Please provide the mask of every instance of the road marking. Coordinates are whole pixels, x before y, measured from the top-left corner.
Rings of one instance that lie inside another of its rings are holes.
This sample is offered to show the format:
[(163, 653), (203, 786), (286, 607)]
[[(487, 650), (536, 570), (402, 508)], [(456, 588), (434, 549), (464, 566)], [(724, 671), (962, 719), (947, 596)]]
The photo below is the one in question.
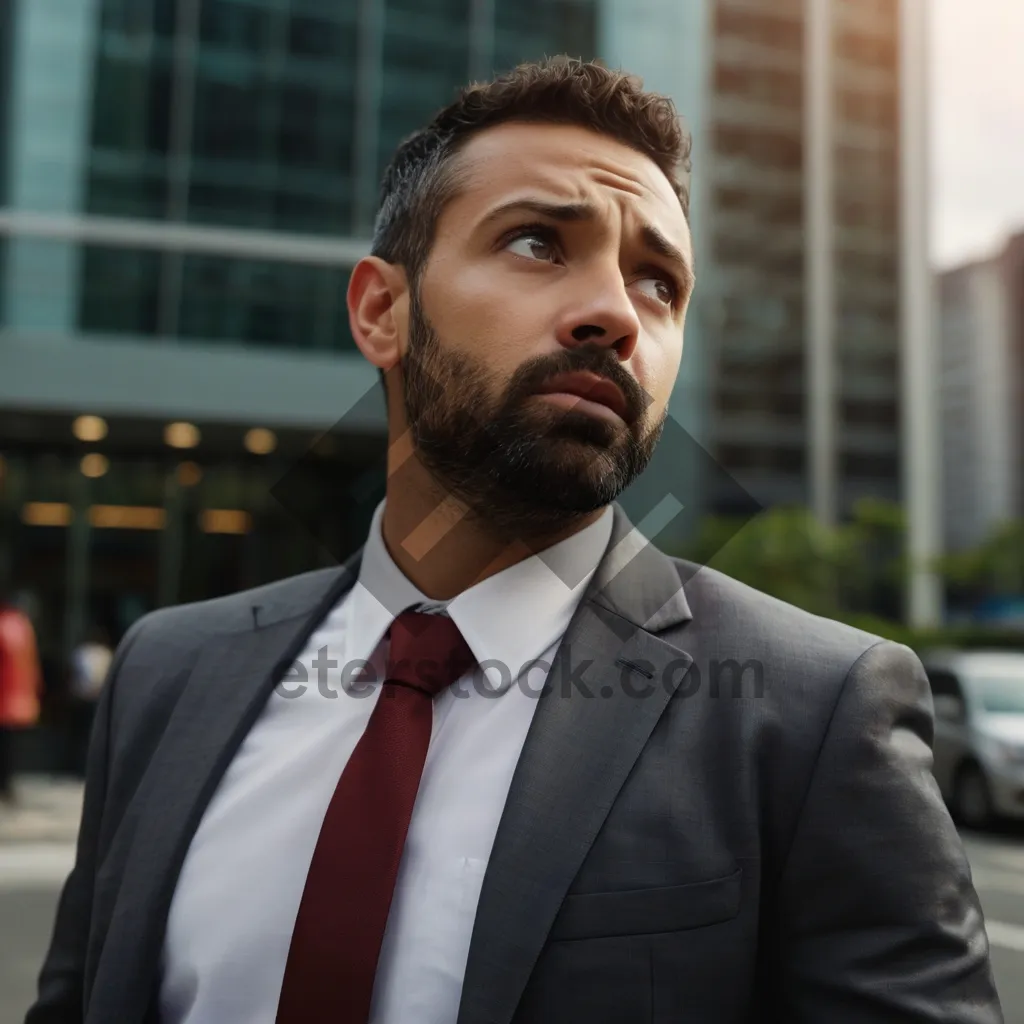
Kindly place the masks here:
[(1013, 851), (996, 848), (987, 848), (984, 852), (984, 859), (995, 866), (1024, 873), (1024, 851)]
[(974, 868), (972, 872), (972, 879), (976, 888), (980, 891), (985, 890), (991, 890), (1024, 896), (1024, 873), (984, 868)]
[(989, 920), (985, 926), (991, 945), (1009, 949), (1019, 952), (1024, 952), (1024, 927), (1003, 922)]
[(16, 843), (0, 847), (0, 889), (22, 888), (42, 885), (47, 886), (61, 885), (74, 865), (75, 847), (74, 843)]

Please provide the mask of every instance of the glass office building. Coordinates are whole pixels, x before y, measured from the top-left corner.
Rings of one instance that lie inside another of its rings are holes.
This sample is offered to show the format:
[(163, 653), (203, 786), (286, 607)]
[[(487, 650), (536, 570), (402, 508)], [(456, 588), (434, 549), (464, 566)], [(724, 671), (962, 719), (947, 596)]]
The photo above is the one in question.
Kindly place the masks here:
[(898, 501), (900, 497), (900, 249), (899, 13), (897, 0), (843, 0), (836, 7), (834, 75), (835, 102), (834, 185), (837, 375), (838, 508), (847, 512), (857, 499), (868, 496)]
[[(363, 2), (356, 0), (83, 0), (69, 9), (57, 0), (16, 4), (4, 0), (15, 45), (7, 88), (13, 99), (12, 179), (5, 205), (29, 210), (339, 239), (366, 238), (372, 223), (380, 174), (399, 141), (423, 123), (468, 79), (546, 52), (595, 53), (594, 3), (580, 0), (480, 4), (469, 0)], [(72, 247), (19, 240), (7, 274), (7, 327), (52, 327), (92, 333), (234, 341), (317, 351), (351, 349), (343, 300), (348, 267), (218, 253), (215, 245), (158, 247), (155, 236), (134, 247), (129, 240)], [(53, 280), (52, 267), (59, 250), (67, 267), (62, 281)]]
[(0, 515), (0, 565), (14, 589), (31, 592), (46, 656), (57, 664), (92, 623), (118, 638), (139, 613), (159, 605), (211, 596), (333, 562), (365, 533), (365, 522), (342, 509), (322, 508), (320, 526), (298, 521), (272, 494), (283, 473), (345, 413), (345, 433), (333, 435), (333, 474), (350, 477), (381, 461), (384, 419), (375, 373), (355, 355), (344, 301), (349, 269), (367, 249), (381, 171), (398, 143), (444, 105), (464, 82), (551, 52), (595, 57), (598, 27), (592, 0), (78, 0), (0, 0)]
[[(546, 54), (565, 53), (628, 68), (674, 99), (694, 137), (691, 215), (699, 275), (673, 413), (762, 503), (812, 501), (811, 451), (818, 433), (807, 366), (819, 332), (808, 327), (815, 294), (810, 269), (827, 262), (834, 287), (828, 316), (834, 364), (835, 472), (842, 510), (862, 493), (898, 497), (898, 233), (896, 209), (898, 63), (895, 0), (78, 0), (0, 0), (0, 573), (34, 594), (47, 656), (59, 660), (93, 620), (117, 637), (140, 612), (159, 605), (222, 593), (326, 563), (359, 542), (364, 522), (324, 501), (317, 530), (299, 525), (271, 493), (285, 469), (344, 414), (345, 432), (329, 457), (336, 477), (354, 477), (381, 460), (384, 420), (376, 372), (355, 354), (344, 303), (349, 269), (367, 250), (380, 173), (399, 141), (429, 118), (465, 82)], [(832, 162), (827, 258), (810, 244), (807, 196), (823, 176), (808, 160), (808, 100), (822, 84), (809, 69), (806, 11), (824, 3), (830, 8), (828, 92)], [(723, 496), (706, 493), (695, 500), (729, 512)]]
[[(831, 369), (831, 394), (818, 393), (829, 419), (826, 461), (831, 467), (835, 512), (842, 519), (862, 496), (900, 500), (899, 307), (901, 233), (897, 202), (899, 187), (899, 0), (716, 0), (707, 215), (713, 237), (707, 299), (712, 323), (712, 435), (715, 454), (766, 503), (815, 505), (811, 462), (815, 424), (810, 351), (825, 335)], [(824, 9), (824, 52), (815, 58), (808, 19), (815, 7)], [(823, 194), (823, 234), (816, 235), (810, 221), (814, 193)], [(815, 124), (807, 109), (814, 96), (822, 97), (823, 122)], [(810, 155), (816, 144), (827, 150), (820, 165)], [(828, 291), (822, 297), (812, 292), (823, 274)], [(824, 302), (824, 319), (814, 317), (813, 304)]]

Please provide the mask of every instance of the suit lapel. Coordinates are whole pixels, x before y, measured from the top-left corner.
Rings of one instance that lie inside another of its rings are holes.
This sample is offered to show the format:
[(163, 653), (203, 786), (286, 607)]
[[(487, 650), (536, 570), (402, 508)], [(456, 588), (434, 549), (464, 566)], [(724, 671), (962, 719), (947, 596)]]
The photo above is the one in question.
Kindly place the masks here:
[(142, 780), (129, 814), (138, 810), (106, 939), (91, 991), (88, 1021), (142, 1021), (157, 978), (166, 918), (183, 860), (200, 820), (229, 763), (262, 710), (274, 687), (301, 652), (306, 641), (336, 602), (350, 588), (358, 572), (358, 553), (310, 599), (291, 609), (260, 605), (257, 620), (267, 624), (229, 636), (219, 636), (202, 649)]
[(629, 773), (692, 658), (651, 633), (687, 621), (691, 616), (675, 564), (635, 532), (619, 506), (615, 506), (615, 522), (608, 550), (566, 634), (529, 731), (510, 788), (482, 888), (468, 959), (458, 1024), (509, 1024), (561, 903)]

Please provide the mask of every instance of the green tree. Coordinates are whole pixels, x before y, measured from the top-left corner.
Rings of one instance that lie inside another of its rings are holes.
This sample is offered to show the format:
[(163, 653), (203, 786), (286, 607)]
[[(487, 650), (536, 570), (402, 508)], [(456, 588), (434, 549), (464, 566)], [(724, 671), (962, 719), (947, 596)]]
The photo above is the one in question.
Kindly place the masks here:
[(694, 543), (684, 553), (685, 557), (716, 569), (759, 590), (803, 608), (833, 617), (863, 614), (898, 619), (901, 613), (905, 570), (904, 547), (905, 526), (902, 508), (891, 503), (869, 498), (857, 504), (849, 522), (831, 529), (820, 524), (808, 509), (801, 507), (772, 507), (740, 528), (732, 519), (712, 517), (705, 520)]
[(840, 528), (844, 538), (844, 546), (851, 556), (841, 596), (843, 606), (851, 611), (871, 614), (897, 620), (902, 617), (904, 592), (908, 571), (906, 552), (906, 524), (904, 511), (900, 505), (874, 498), (865, 498), (855, 504), (850, 521)]
[(710, 567), (766, 593), (803, 608), (827, 615), (838, 614), (843, 575), (851, 571), (855, 554), (846, 533), (822, 526), (807, 509), (796, 507), (775, 507), (765, 511), (737, 530), (737, 523), (731, 519), (712, 517), (703, 522), (695, 540), (683, 554), (691, 560)]
[(952, 554), (939, 561), (938, 568), (957, 596), (971, 604), (987, 597), (1014, 597), (1024, 595), (1024, 519), (1016, 519), (998, 525), (984, 542), (975, 548)]

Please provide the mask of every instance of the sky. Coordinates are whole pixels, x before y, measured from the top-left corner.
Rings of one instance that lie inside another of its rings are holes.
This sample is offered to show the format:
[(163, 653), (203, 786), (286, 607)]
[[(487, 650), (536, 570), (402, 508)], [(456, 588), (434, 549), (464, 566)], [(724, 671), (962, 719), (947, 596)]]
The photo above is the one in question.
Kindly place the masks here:
[(943, 268), (997, 251), (1007, 234), (1024, 228), (1024, 0), (930, 0), (933, 6), (931, 68), (932, 83), (932, 252), (935, 265)]

